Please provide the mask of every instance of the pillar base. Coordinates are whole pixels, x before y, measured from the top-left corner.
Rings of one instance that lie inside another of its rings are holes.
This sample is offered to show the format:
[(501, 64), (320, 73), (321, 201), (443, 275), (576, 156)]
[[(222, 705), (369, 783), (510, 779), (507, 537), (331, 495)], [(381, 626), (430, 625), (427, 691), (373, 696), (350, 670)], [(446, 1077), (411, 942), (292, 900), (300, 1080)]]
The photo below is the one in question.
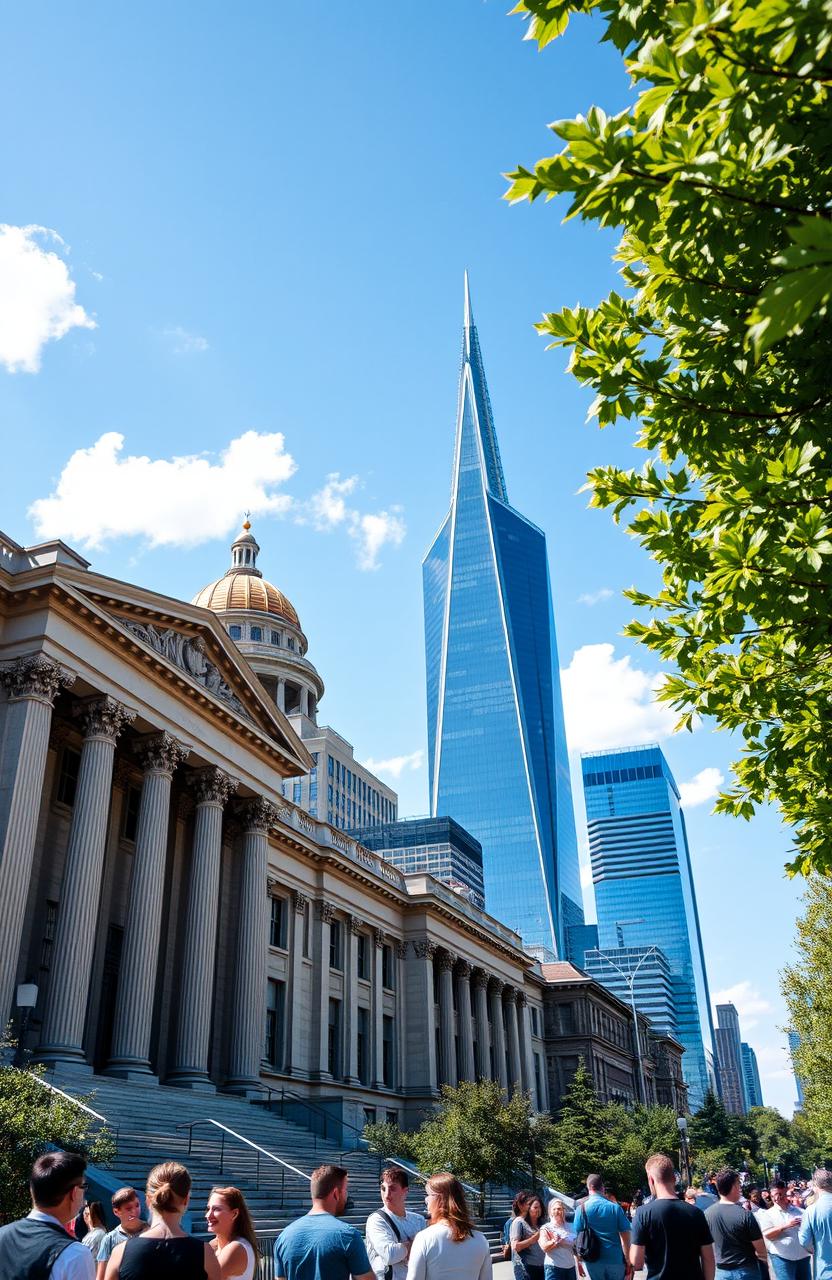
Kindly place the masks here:
[(110, 1061), (104, 1070), (104, 1075), (140, 1083), (153, 1084), (159, 1084), (159, 1077), (152, 1070), (149, 1063), (138, 1059), (118, 1058)]
[(265, 1101), (268, 1097), (259, 1080), (251, 1077), (243, 1078), (229, 1078), (222, 1086), (222, 1092), (250, 1098), (261, 1098)]
[(184, 1071), (180, 1073), (172, 1072), (166, 1078), (164, 1083), (168, 1086), (213, 1094), (217, 1093), (216, 1086), (206, 1074), (190, 1071)]
[(87, 1060), (83, 1051), (72, 1046), (47, 1046), (38, 1047), (31, 1056), (33, 1060), (51, 1067), (59, 1066), (64, 1067), (71, 1067), (74, 1073), (82, 1075), (94, 1075), (94, 1068)]

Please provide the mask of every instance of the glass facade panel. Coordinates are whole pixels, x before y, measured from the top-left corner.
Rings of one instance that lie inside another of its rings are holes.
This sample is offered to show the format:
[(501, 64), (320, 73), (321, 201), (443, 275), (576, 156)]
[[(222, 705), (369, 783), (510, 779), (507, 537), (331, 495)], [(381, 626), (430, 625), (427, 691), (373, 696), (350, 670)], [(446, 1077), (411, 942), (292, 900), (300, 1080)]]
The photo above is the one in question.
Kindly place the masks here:
[(545, 539), (541, 531), (508, 505), (479, 346), (467, 301), (451, 509), (426, 556), (423, 567), (429, 771), (432, 815), (450, 814), (482, 844), (486, 908), (523, 936), (526, 945), (565, 955), (565, 928), (584, 922)]
[(715, 1085), (713, 1066), (715, 1055), (708, 987), (686, 830), (677, 787), (660, 747), (649, 746), (583, 756), (583, 769), (589, 843), (598, 919), (598, 947), (615, 955), (615, 949), (660, 947), (669, 967), (677, 1036), (685, 1048), (682, 1064), (692, 1110), (698, 1110), (708, 1089)]

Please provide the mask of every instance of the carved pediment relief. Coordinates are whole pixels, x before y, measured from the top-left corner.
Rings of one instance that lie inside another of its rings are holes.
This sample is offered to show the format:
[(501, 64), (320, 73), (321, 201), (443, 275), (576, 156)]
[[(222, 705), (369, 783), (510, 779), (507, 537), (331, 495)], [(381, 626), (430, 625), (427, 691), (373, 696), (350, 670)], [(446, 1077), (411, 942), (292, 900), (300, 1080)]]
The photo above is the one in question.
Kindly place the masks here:
[(254, 724), (252, 716), (207, 654), (205, 642), (202, 637), (189, 635), (172, 628), (164, 628), (134, 618), (116, 617), (117, 621), (138, 639), (179, 668), (216, 697), (227, 704), (239, 715)]

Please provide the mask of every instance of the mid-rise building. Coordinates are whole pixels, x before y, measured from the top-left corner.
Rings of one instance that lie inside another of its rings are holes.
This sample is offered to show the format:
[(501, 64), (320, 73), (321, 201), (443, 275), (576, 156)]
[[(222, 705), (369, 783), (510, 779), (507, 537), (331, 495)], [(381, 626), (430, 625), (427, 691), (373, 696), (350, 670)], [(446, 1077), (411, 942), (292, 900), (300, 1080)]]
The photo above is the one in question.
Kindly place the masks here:
[(425, 557), (423, 566), (427, 691), (430, 810), (433, 815), (450, 814), (482, 843), (486, 907), (522, 935), (526, 945), (542, 956), (566, 955), (566, 930), (584, 919), (552, 600), (545, 534), (509, 503), (480, 348), (466, 278), (462, 353), (450, 508)]
[(764, 1105), (759, 1072), (755, 1050), (746, 1042), (742, 1042), (741, 1049), (744, 1089), (748, 1110), (752, 1107), (760, 1107)]
[(637, 1010), (648, 1018), (657, 1031), (676, 1036), (677, 1030), (673, 978), (668, 959), (658, 947), (618, 947), (618, 948), (586, 950), (583, 966), (587, 973), (624, 1001), (633, 1002)]
[(477, 906), (484, 908), (482, 852), (479, 842), (450, 817), (413, 817), (372, 827), (359, 828), (354, 832), (355, 838), (407, 874), (428, 874), (464, 895)]
[(734, 1114), (745, 1114), (747, 1107), (743, 1076), (742, 1047), (738, 1013), (732, 1002), (716, 1005), (717, 1020), (716, 1033), (717, 1054), (721, 1097), (727, 1111)]
[(398, 799), (396, 793), (355, 759), (352, 745), (331, 727), (318, 725), (318, 707), (325, 690), (322, 678), (307, 656), (308, 644), (295, 609), (284, 593), (264, 578), (256, 563), (261, 550), (247, 521), (232, 545), (232, 564), (223, 576), (205, 587), (194, 598), (193, 604), (212, 610), (219, 618), (276, 706), (285, 716), (313, 759), (313, 768), (307, 773), (282, 781), (282, 794), (314, 817), (321, 817), (345, 830), (396, 820)]
[(692, 1111), (699, 1109), (709, 1089), (716, 1088), (710, 1000), (687, 837), (676, 783), (659, 746), (645, 746), (585, 754), (582, 761), (589, 844), (598, 921), (599, 949), (612, 952), (623, 947), (659, 948), (667, 960), (671, 976), (676, 1032), (685, 1049), (683, 1064)]

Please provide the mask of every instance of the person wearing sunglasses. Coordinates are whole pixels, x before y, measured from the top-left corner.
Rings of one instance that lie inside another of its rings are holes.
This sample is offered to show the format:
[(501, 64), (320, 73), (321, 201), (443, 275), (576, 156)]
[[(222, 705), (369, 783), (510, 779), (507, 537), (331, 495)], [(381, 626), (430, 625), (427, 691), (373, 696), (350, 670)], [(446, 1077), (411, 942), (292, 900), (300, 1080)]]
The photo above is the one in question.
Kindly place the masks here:
[(78, 1154), (52, 1150), (38, 1158), (31, 1169), (30, 1187), (33, 1209), (27, 1217), (0, 1228), (0, 1275), (3, 1280), (31, 1280), (35, 1277), (51, 1280), (94, 1280), (95, 1264), (90, 1250), (68, 1233), (67, 1225), (73, 1221), (84, 1202), (87, 1185), (85, 1181), (86, 1161)]

